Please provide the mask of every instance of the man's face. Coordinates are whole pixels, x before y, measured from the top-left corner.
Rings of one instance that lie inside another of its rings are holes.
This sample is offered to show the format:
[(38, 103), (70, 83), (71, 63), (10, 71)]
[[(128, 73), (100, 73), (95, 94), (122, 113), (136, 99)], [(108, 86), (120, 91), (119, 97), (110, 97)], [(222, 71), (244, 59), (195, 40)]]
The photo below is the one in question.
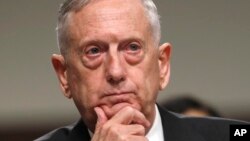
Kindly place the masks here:
[(158, 91), (161, 87), (161, 64), (159, 48), (155, 44), (151, 35), (151, 28), (140, 1), (130, 0), (109, 0), (101, 1), (93, 1), (77, 13), (72, 14), (69, 25), (70, 37), (72, 42), (65, 59), (65, 85), (67, 85), (64, 91), (66, 96), (72, 97), (85, 122), (89, 128), (93, 128), (96, 121), (96, 115), (93, 109), (98, 106), (103, 109), (109, 119), (120, 110), (126, 106), (130, 106), (140, 111), (151, 121), (154, 117), (154, 106)]

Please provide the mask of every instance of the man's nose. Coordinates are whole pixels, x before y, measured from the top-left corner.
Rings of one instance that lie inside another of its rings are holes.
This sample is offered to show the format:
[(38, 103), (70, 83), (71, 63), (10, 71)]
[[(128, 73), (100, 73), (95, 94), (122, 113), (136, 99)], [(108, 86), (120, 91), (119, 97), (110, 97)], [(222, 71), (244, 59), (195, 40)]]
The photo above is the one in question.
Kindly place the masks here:
[(119, 52), (111, 54), (107, 55), (109, 56), (106, 63), (106, 78), (108, 82), (112, 85), (116, 85), (120, 83), (126, 79), (126, 75), (124, 67), (121, 59), (119, 55)]

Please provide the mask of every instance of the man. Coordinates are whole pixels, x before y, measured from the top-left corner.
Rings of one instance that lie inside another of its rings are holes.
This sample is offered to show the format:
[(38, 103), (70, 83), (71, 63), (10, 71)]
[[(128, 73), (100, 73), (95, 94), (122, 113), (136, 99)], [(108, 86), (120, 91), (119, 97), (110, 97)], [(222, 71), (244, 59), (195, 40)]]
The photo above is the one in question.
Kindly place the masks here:
[[(38, 141), (89, 141), (149, 141), (204, 141), (206, 140), (221, 141), (229, 139), (228, 130), (229, 123), (237, 123), (232, 121), (213, 120), (203, 119), (182, 119), (173, 114), (166, 112), (156, 105), (156, 100), (158, 91), (163, 89), (168, 83), (170, 74), (170, 58), (171, 46), (168, 42), (159, 46), (160, 36), (160, 27), (159, 20), (156, 8), (151, 0), (68, 0), (62, 5), (59, 16), (57, 32), (58, 34), (58, 42), (60, 49), (61, 55), (52, 55), (52, 63), (58, 77), (62, 91), (67, 98), (72, 98), (81, 115), (81, 120), (76, 124), (66, 127), (58, 129), (38, 139)], [(213, 133), (217, 133), (219, 138), (212, 136)]]

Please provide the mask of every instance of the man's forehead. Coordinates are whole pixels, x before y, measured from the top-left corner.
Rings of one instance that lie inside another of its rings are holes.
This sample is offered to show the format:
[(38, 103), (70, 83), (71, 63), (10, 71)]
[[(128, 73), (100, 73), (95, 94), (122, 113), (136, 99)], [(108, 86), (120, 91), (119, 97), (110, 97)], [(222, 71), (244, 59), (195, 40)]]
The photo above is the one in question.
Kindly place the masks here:
[(104, 19), (109, 18), (110, 20), (115, 19), (123, 19), (125, 15), (126, 16), (135, 17), (135, 15), (140, 14), (140, 15), (144, 14), (143, 8), (141, 2), (138, 2), (138, 0), (95, 0), (92, 2), (88, 3), (88, 5), (87, 5), (76, 13), (76, 15), (83, 18), (83, 17), (87, 17), (89, 18), (93, 17), (92, 19), (96, 18), (96, 17), (101, 20)]
[[(85, 25), (94, 26), (104, 26), (101, 24), (111, 24), (111, 25), (116, 22), (122, 22), (127, 23), (131, 22), (131, 24), (138, 24), (139, 19), (141, 20), (140, 24), (148, 20), (146, 17), (144, 10), (141, 4), (137, 2), (133, 3), (122, 3), (118, 5), (118, 4), (119, 3), (115, 2), (114, 6), (113, 3), (107, 3), (110, 1), (118, 1), (120, 0), (109, 0), (107, 1), (103, 0), (99, 1), (97, 0), (97, 2), (90, 3), (85, 7), (73, 15), (71, 20), (73, 20), (73, 24), (82, 24), (77, 26), (87, 26)], [(126, 26), (130, 26), (129, 24)], [(127, 0), (130, 1), (132, 0)], [(103, 25), (106, 26), (108, 25)]]
[(142, 0), (88, 0), (87, 5), (93, 4), (97, 5), (101, 5), (103, 6), (108, 5), (110, 4), (114, 6), (118, 6), (123, 4), (134, 3), (142, 4)]
[[(120, 4), (115, 2), (115, 5), (112, 3), (101, 2), (97, 0), (97, 2), (89, 3), (88, 5), (72, 15), (70, 25), (70, 31), (71, 37), (80, 40), (80, 45), (84, 41), (88, 39), (95, 40), (93, 39), (99, 38), (97, 39), (108, 41), (108, 39), (116, 39), (116, 41), (120, 41), (129, 38), (134, 38), (144, 40), (151, 37), (151, 33), (149, 29), (150, 28), (150, 24), (144, 10), (144, 8), (140, 2), (130, 3), (124, 3)], [(121, 1), (119, 0), (109, 0), (106, 2), (113, 1)], [(134, 1), (132, 0), (126, 0), (129, 1)], [(104, 3), (104, 5), (101, 4)]]
[(110, 24), (120, 21), (118, 22), (133, 22), (137, 21), (138, 17), (138, 15), (134, 14), (130, 14), (126, 11), (119, 11), (112, 9), (114, 10), (105, 11), (101, 11), (93, 13), (81, 13), (77, 14), (74, 18), (76, 22), (80, 22), (85, 25), (90, 25), (95, 24), (95, 25), (99, 24), (106, 23), (110, 22)]

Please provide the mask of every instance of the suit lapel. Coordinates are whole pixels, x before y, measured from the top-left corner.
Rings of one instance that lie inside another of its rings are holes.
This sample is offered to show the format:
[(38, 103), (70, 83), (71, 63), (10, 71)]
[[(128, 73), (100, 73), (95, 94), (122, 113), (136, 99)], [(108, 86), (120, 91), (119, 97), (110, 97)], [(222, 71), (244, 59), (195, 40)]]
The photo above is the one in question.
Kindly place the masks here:
[(90, 136), (87, 128), (83, 122), (84, 121), (80, 120), (79, 121), (72, 130), (71, 134), (70, 132), (69, 139), (67, 140), (72, 141), (90, 141)]
[(182, 120), (176, 116), (166, 111), (159, 106), (158, 107), (161, 117), (163, 128), (164, 136), (164, 140), (167, 141), (205, 141), (203, 137), (195, 131)]

